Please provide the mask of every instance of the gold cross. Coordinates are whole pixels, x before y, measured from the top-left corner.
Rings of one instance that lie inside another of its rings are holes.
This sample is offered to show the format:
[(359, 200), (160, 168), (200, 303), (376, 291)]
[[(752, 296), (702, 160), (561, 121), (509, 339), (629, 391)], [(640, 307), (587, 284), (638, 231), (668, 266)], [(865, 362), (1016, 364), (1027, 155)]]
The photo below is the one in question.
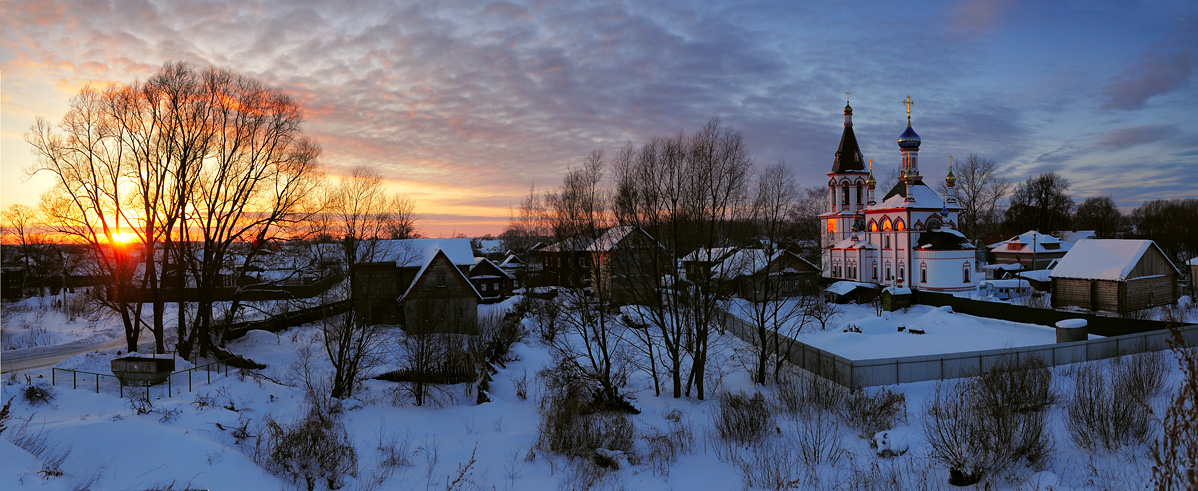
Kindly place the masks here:
[(910, 118), (911, 105), (913, 105), (913, 101), (911, 99), (909, 94), (903, 102), (906, 105), (907, 117)]
[(869, 160), (868, 158), (869, 164), (869, 171), (871, 175), (872, 173), (872, 158), (870, 158)]
[(950, 163), (949, 161), (949, 170), (951, 173), (952, 165), (952, 158), (953, 158), (951, 154), (949, 156)]
[(849, 98), (850, 92), (846, 91), (846, 104), (850, 103), (849, 102)]

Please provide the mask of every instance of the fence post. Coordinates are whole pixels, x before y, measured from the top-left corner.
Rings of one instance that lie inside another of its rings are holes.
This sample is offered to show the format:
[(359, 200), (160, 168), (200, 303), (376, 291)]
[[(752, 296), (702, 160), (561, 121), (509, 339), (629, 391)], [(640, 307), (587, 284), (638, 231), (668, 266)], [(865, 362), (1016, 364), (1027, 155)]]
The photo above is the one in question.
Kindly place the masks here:
[(56, 374), (57, 368), (52, 368), (52, 385), (56, 385)]
[(73, 377), (73, 389), (77, 389), (77, 371), (72, 371)]
[(95, 373), (95, 380), (96, 384), (95, 387), (95, 391), (98, 395), (99, 391), (98, 389), (99, 383), (99, 376), (101, 376), (97, 373), (96, 375)]
[(191, 392), (192, 390), (192, 374), (194, 370), (194, 366), (193, 368), (188, 369), (188, 391)]
[(167, 378), (168, 382), (168, 392), (167, 397), (171, 397), (173, 394), (172, 381), (172, 377), (173, 373), (169, 374)]

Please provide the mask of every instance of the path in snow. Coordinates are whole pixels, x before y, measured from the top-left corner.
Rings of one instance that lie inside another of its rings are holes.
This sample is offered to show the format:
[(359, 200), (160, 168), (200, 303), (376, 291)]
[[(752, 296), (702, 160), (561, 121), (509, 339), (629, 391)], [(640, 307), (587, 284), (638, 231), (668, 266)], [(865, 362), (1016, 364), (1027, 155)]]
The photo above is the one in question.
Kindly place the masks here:
[(103, 339), (105, 337), (99, 335), (60, 345), (13, 350), (0, 352), (0, 372), (4, 374), (51, 366), (65, 359), (78, 354), (95, 351), (101, 351), (126, 346), (126, 341), (123, 336), (103, 342), (97, 344), (97, 338)]

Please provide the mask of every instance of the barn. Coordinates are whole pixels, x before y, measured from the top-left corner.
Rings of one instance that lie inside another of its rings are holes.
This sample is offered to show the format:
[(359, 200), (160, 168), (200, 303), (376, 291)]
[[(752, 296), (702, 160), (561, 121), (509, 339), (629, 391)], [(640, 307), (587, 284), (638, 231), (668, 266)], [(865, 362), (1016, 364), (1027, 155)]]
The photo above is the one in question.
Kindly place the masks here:
[(1133, 311), (1176, 302), (1178, 295), (1177, 281), (1180, 272), (1152, 240), (1086, 239), (1077, 242), (1050, 273), (1053, 308), (1080, 307), (1095, 311), (1115, 312), (1123, 315)]

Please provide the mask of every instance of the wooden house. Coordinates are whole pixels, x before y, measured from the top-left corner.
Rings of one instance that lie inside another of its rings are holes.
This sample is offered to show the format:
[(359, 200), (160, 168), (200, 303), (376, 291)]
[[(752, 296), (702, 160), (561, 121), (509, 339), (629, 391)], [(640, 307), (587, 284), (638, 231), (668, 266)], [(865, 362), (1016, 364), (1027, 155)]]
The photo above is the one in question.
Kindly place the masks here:
[(656, 279), (665, 271), (670, 271), (669, 264), (666, 259), (663, 246), (641, 228), (632, 226), (616, 226), (608, 230), (589, 245), (586, 249), (594, 266), (591, 270), (591, 283), (609, 293), (613, 302), (617, 304), (636, 303), (646, 301), (657, 287)]
[(1090, 239), (1078, 241), (1051, 272), (1052, 307), (1080, 307), (1095, 311), (1115, 312), (1122, 315), (1135, 310), (1174, 303), (1178, 297), (1177, 282), (1180, 272), (1154, 242), (1150, 240)]
[[(360, 321), (371, 324), (399, 324), (407, 326), (407, 319), (417, 318), (406, 314), (411, 308), (403, 305), (403, 298), (421, 299), (446, 298), (458, 306), (472, 302), (476, 309), (481, 298), (468, 279), (467, 274), (475, 263), (469, 239), (408, 239), (379, 241), (370, 249), (372, 253), (355, 267), (354, 307)], [(454, 332), (474, 331), (477, 327), (447, 326)], [(458, 282), (457, 277), (469, 288), (449, 287)], [(432, 275), (433, 279), (420, 281), (425, 275)], [(444, 287), (438, 286), (443, 283), (438, 275), (445, 275)], [(435, 259), (436, 267), (429, 270)], [(470, 317), (477, 320), (477, 312)], [(437, 288), (451, 288), (442, 291)]]
[(484, 303), (496, 302), (511, 296), (515, 278), (487, 258), (476, 257), (476, 264), (468, 271), (469, 279), (479, 293)]
[(585, 287), (590, 285), (591, 254), (586, 250), (593, 242), (592, 238), (584, 236), (571, 237), (538, 249), (542, 262), (542, 279), (546, 285), (570, 287)]
[(1020, 264), (1025, 270), (1034, 270), (1047, 269), (1052, 262), (1065, 256), (1070, 249), (1071, 244), (1050, 235), (1042, 234), (1033, 230), (1013, 237), (1004, 241), (988, 245), (995, 264)]
[(408, 288), (398, 300), (401, 311), (403, 328), (410, 333), (432, 333), (478, 334), (478, 305), (482, 298), (469, 279), (449, 258), (444, 251), (438, 249), (431, 259), (421, 268)]
[(763, 249), (740, 249), (725, 258), (713, 271), (724, 282), (726, 292), (754, 301), (774, 300), (813, 292), (817, 287), (820, 268), (796, 254), (787, 250), (767, 251)]

